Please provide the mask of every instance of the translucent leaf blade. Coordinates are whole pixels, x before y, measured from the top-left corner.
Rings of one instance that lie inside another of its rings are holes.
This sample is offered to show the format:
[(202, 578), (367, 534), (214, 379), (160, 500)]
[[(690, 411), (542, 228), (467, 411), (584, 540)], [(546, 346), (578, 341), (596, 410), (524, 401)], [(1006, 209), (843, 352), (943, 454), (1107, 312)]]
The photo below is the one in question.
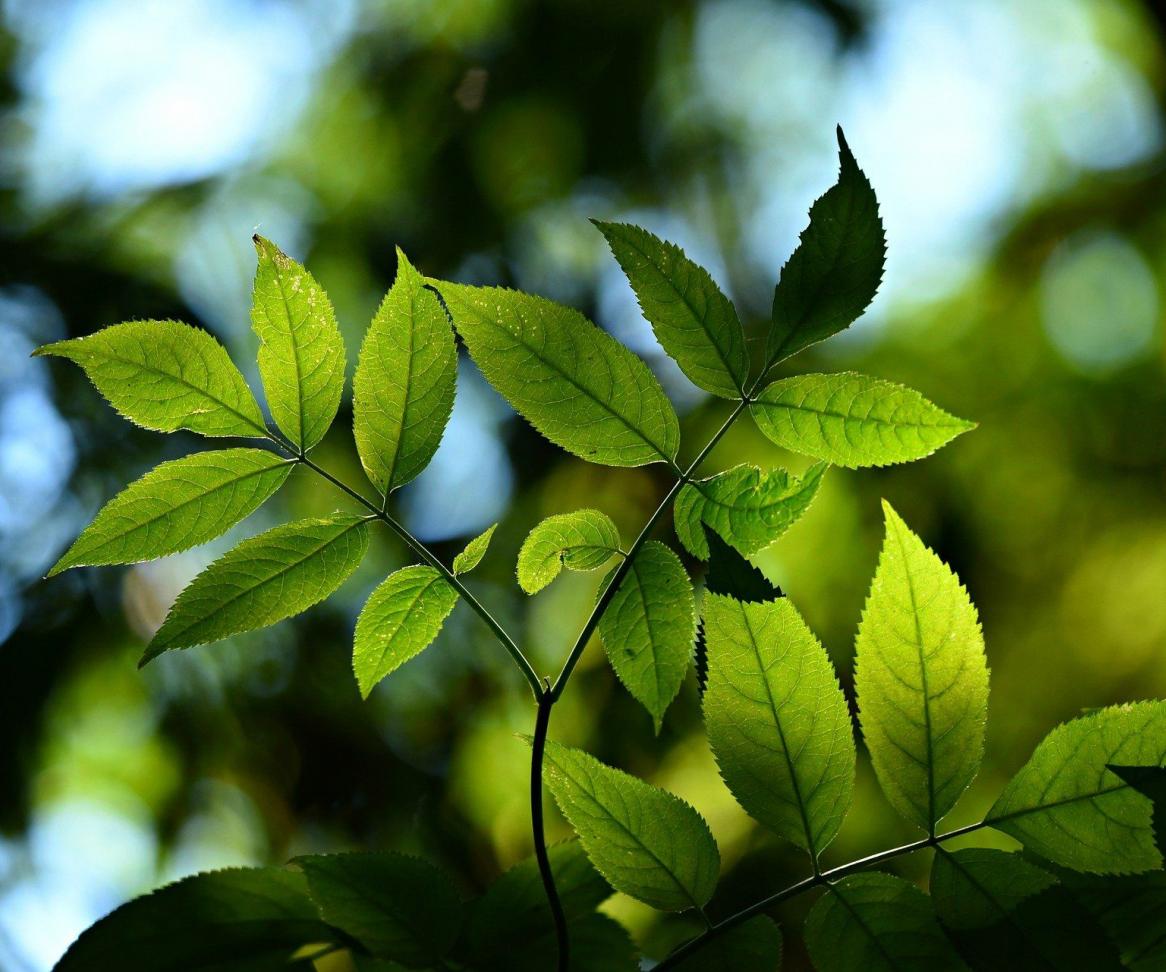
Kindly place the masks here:
[(376, 314), (364, 340), (354, 378), (354, 435), (362, 463), (371, 481), (384, 494), (412, 480), (429, 464), (439, 445), (450, 416), (454, 400), (457, 366), (457, 356), (452, 330), (439, 300), (399, 249), (397, 277)]
[(791, 451), (848, 468), (889, 465), (923, 459), (975, 425), (945, 413), (911, 388), (856, 373), (834, 374), (809, 374), (778, 380), (764, 388), (749, 410), (761, 432), (776, 444)]
[(543, 520), (532, 529), (520, 549), (517, 565), (517, 577), (520, 585), (527, 594), (533, 594), (543, 589), (557, 577), (563, 566), (580, 571), (594, 570), (606, 564), (620, 549), (620, 536), (614, 522), (605, 514), (597, 510), (583, 509), (567, 513), (554, 515)]
[(264, 418), (244, 379), (220, 343), (208, 333), (178, 321), (133, 321), (114, 325), (86, 337), (58, 342), (38, 349), (34, 354), (68, 358), (80, 366), (97, 389), (122, 416), (145, 428), (168, 433), (182, 429), (209, 436), (267, 436)]
[(252, 326), (259, 339), (258, 364), (271, 414), (281, 431), (299, 448), (310, 449), (322, 439), (336, 415), (344, 388), (345, 348), (330, 300), (311, 274), (268, 240), (255, 235), (258, 264), (254, 285), (252, 309)]
[(452, 566), (453, 573), (457, 575), (471, 571), (479, 565), (487, 552), (494, 533), (498, 525), (496, 522), (481, 534), (473, 539), (454, 559)]
[(977, 613), (959, 579), (905, 524), (885, 501), (886, 537), (856, 639), (855, 682), (862, 730), (880, 785), (892, 805), (909, 820), (930, 832), (973, 780), (982, 760), (989, 685), (983, 639)]
[(595, 221), (634, 290), (640, 306), (662, 347), (696, 386), (727, 399), (742, 399), (749, 370), (749, 361), (743, 329), (734, 308), (706, 270), (687, 258), (680, 248), (639, 227), (628, 224)]

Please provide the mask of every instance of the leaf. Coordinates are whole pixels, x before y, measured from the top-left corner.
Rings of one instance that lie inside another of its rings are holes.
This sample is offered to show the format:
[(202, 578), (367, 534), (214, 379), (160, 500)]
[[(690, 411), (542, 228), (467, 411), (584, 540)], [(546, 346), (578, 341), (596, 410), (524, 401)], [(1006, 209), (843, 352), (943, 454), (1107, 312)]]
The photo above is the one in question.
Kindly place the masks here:
[(1021, 854), (986, 848), (968, 848), (952, 852), (940, 851), (934, 858), (931, 875), (931, 894), (941, 921), (949, 928), (959, 930), (982, 929), (1014, 915), (1023, 903), (1058, 883), (1055, 876), (1024, 858)]
[(81, 367), (98, 390), (122, 416), (143, 427), (157, 431), (170, 432), (185, 429), (208, 436), (267, 436), (267, 429), (256, 401), (223, 347), (209, 333), (180, 322), (164, 320), (122, 322), (82, 338), (66, 340), (39, 348), (34, 354), (69, 358)]
[(604, 513), (591, 509), (582, 509), (569, 513), (553, 515), (538, 523), (524, 541), (518, 556), (517, 575), (520, 586), (528, 594), (537, 593), (554, 580), (564, 566), (577, 571), (595, 570), (608, 562), (612, 556), (620, 551), (620, 536), (614, 522)]
[(469, 543), (454, 559), (452, 569), (455, 575), (469, 572), (478, 566), (487, 552), (494, 533), (499, 524), (495, 523)]
[(298, 520), (272, 529), (244, 541), (208, 566), (181, 592), (142, 658), (143, 665), (164, 651), (210, 643), (238, 633), (265, 627), (301, 612), (331, 595), (357, 569), (368, 547), (368, 520), (362, 517), (337, 513), (328, 517)]
[(347, 853), (299, 857), (294, 861), (306, 875), (310, 892), (325, 920), (360, 942), (373, 956), (393, 960), (409, 968), (427, 968), (440, 962), (450, 951), (461, 929), (463, 904), (450, 877), (440, 869), (421, 859), (395, 853)]
[(728, 970), (748, 970), (752, 972), (778, 972), (782, 964), (782, 934), (778, 925), (766, 916), (758, 916), (740, 925), (683, 959), (674, 966), (675, 972), (724, 972)]
[(807, 374), (779, 380), (766, 387), (749, 408), (759, 429), (773, 442), (788, 450), (848, 468), (890, 465), (924, 458), (975, 425), (945, 413), (912, 389), (884, 380), (849, 372), (836, 374)]
[(784, 266), (774, 293), (771, 328), (767, 343), (766, 368), (850, 326), (872, 302), (882, 279), (887, 244), (875, 194), (865, 174), (860, 170), (839, 128), (837, 132), (840, 161), (839, 180), (810, 208), (810, 222), (801, 235), (799, 245)]
[(1053, 862), (1076, 870), (1097, 873), (1129, 873), (1160, 869), (1164, 858), (1154, 843), (1152, 801), (1111, 770), (1107, 766), (1166, 766), (1166, 702), (1144, 702), (1102, 709), (1053, 729), (1006, 787), (984, 820), (987, 824), (1017, 839), (1029, 850)]
[[(569, 930), (569, 955), (571, 972), (639, 972), (640, 968), (635, 947), (626, 930), (617, 922), (604, 913), (589, 913), (573, 921)], [(481, 972), (545, 972), (557, 968), (556, 962), (558, 954), (557, 943), (551, 939), (542, 939), (532, 944), (520, 939), (510, 939), (504, 958), (495, 964), (475, 958), (470, 967)]]
[(749, 361), (743, 329), (733, 306), (705, 269), (690, 260), (678, 247), (635, 225), (595, 221), (632, 286), (644, 314), (664, 350), (675, 360), (687, 377), (702, 389), (728, 399), (742, 399), (749, 372)]
[(361, 612), (356, 624), (353, 665), (362, 696), (367, 698), (377, 683), (405, 662), (417, 655), (434, 641), (459, 598), (456, 591), (436, 569), (427, 565), (414, 565), (394, 572), (373, 591)]
[(816, 903), (806, 919), (804, 932), (807, 946), (815, 967), (820, 972), (944, 972), (966, 968), (943, 935), (927, 896), (915, 886), (900, 878), (879, 872), (853, 875), (829, 886), (828, 892)]
[(1159, 972), (1166, 967), (1166, 873), (1159, 871), (1130, 876), (1101, 878), (1068, 871), (1060, 871), (1061, 879), (1075, 899), (1102, 927), (1119, 949), (1124, 966), (1137, 972)]
[(674, 795), (606, 765), (579, 750), (548, 741), (545, 753), (546, 782), (561, 810), (576, 831), (594, 867), (617, 889), (660, 910), (675, 911), (701, 907), (709, 900), (717, 882), (720, 860), (717, 846), (703, 818), (695, 809)]
[[(678, 692), (688, 669), (694, 640), (696, 619), (695, 598), (687, 573), (676, 554), (659, 541), (647, 541), (639, 551), (599, 621), (598, 629), (613, 669), (626, 688), (651, 714), (658, 734), (666, 710)], [(612, 578), (610, 574), (600, 590), (606, 589)]]
[(343, 392), (345, 373), (345, 350), (333, 309), (324, 290), (304, 267), (292, 260), (270, 241), (256, 235), (253, 239), (258, 255), (251, 316), (252, 326), (259, 339), (258, 364), (272, 418), (294, 445), (306, 452), (323, 438), (336, 415)]
[(110, 500), (50, 571), (49, 578), (71, 567), (133, 563), (164, 557), (214, 539), (255, 510), (281, 487), (294, 464), (267, 450), (238, 448), (196, 454), (159, 465)]
[(852, 799), (856, 756), (849, 710), (828, 655), (787, 598), (760, 604), (743, 603), (724, 595), (706, 594), (703, 609), (709, 661), (709, 681), (704, 697), (704, 713), (710, 743), (724, 781), (745, 810), (758, 821), (817, 857), (836, 835)]
[(457, 368), (457, 354), (449, 321), (435, 293), (426, 287), (424, 281), (399, 248), (397, 277), (375, 316), (363, 342), (354, 379), (354, 434), (361, 460), (371, 481), (384, 494), (412, 480), (429, 464), (438, 447), (453, 408)]
[(673, 462), (679, 445), (679, 424), (675, 413), (661, 386), (645, 363), (575, 310), (535, 296), (505, 289), (434, 282), (473, 358), (490, 384), (547, 439), (569, 452), (593, 463), (617, 466), (636, 466), (659, 461)]
[(289, 967), (290, 957), (305, 945), (336, 942), (336, 933), (320, 920), (301, 874), (280, 868), (241, 868), (198, 874), (128, 902), (84, 931), (55, 966), (53, 972), (196, 972), (203, 969), (218, 972), (271, 972)]
[(710, 526), (744, 555), (749, 556), (770, 545), (788, 530), (807, 511), (816, 494), (828, 464), (818, 463), (811, 467), (800, 479), (779, 468), (763, 473), (758, 467), (741, 465), (702, 481), (686, 483), (677, 496), (674, 511), (676, 533), (684, 545), (696, 558), (709, 559), (709, 549), (704, 526)]
[(930, 551), (885, 500), (886, 535), (856, 639), (854, 682), (862, 731), (878, 780), (894, 809), (930, 833), (977, 775), (984, 752), (984, 729), (988, 716), (988, 669), (979, 619), (966, 590), (948, 566)]

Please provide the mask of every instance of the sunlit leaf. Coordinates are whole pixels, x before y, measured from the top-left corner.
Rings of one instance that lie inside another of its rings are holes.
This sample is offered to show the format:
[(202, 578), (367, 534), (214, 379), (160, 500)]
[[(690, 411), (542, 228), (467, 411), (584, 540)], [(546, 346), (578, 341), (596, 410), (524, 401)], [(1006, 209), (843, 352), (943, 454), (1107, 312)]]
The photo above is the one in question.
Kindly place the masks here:
[(461, 574), (471, 571), (479, 565), (487, 552), (494, 533), (498, 525), (496, 522), (481, 534), (473, 539), (454, 559), (452, 569), (454, 574)]
[(553, 515), (538, 523), (524, 541), (518, 556), (517, 575), (520, 586), (528, 594), (537, 593), (557, 577), (563, 566), (580, 571), (593, 570), (605, 565), (620, 549), (619, 531), (609, 516), (597, 510), (583, 509), (569, 513)]

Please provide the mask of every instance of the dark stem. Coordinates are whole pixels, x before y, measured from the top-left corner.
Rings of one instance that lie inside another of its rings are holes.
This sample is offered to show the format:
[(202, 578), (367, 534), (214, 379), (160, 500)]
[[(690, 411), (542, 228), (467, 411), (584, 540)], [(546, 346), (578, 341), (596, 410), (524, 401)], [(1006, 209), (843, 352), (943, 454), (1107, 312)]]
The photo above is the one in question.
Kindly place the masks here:
[(530, 797), (531, 817), (537, 863), (554, 923), (558, 951), (557, 972), (567, 972), (569, 964), (569, 937), (566, 919), (556, 887), (547, 849), (544, 825), (542, 772), (543, 758), (549, 727), (551, 712), (555, 701), (548, 681), (539, 697), (536, 721), (532, 744), (532, 756), (530, 780)]

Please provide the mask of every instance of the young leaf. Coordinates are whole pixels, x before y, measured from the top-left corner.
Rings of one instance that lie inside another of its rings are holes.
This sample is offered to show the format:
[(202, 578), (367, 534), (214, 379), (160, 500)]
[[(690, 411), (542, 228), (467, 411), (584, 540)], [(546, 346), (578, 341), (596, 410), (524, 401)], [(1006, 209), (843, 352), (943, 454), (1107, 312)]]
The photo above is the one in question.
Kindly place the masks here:
[(395, 961), (408, 968), (429, 968), (440, 963), (456, 942), (462, 923), (462, 902), (448, 874), (422, 859), (395, 853), (350, 853), (301, 857), (294, 860), (307, 877), (309, 889), (325, 921), (353, 937), (374, 956)]
[(703, 818), (691, 806), (670, 793), (603, 764), (582, 751), (548, 741), (545, 753), (546, 781), (559, 806), (577, 833), (594, 867), (617, 889), (660, 910), (675, 911), (701, 907), (709, 900), (717, 882), (720, 860), (717, 846)]
[(927, 456), (975, 425), (947, 414), (915, 391), (904, 386), (855, 373), (807, 374), (779, 380), (766, 387), (749, 408), (759, 429), (776, 444), (791, 451), (848, 468), (885, 465), (913, 461)]
[(1107, 767), (1111, 766), (1166, 766), (1166, 702), (1144, 702), (1102, 709), (1058, 727), (1042, 741), (1029, 760), (1010, 781), (986, 817), (986, 823), (1020, 841), (1029, 850), (1052, 862), (1080, 871), (1111, 874), (1148, 871), (1162, 867), (1162, 852), (1154, 844), (1152, 801)]
[(782, 966), (782, 933), (777, 924), (768, 917), (758, 916), (740, 925), (683, 959), (674, 966), (675, 972), (725, 972), (729, 970), (748, 970), (752, 972), (779, 972)]
[(635, 225), (593, 221), (603, 234), (637, 296), (641, 308), (665, 351), (676, 361), (683, 372), (698, 387), (727, 399), (744, 398), (744, 386), (749, 374), (749, 362), (743, 329), (733, 306), (705, 269), (688, 259), (680, 248)]
[(413, 479), (428, 465), (438, 447), (453, 407), (458, 357), (448, 319), (436, 296), (398, 247), (397, 277), (375, 316), (362, 345), (354, 379), (354, 435), (362, 463), (372, 483), (385, 494)]
[(320, 920), (301, 873), (278, 868), (239, 868), (195, 875), (128, 902), (84, 931), (55, 966), (53, 972), (181, 972), (212, 968), (217, 972), (272, 972), (289, 967), (292, 955), (306, 945), (337, 942), (336, 933)]
[(800, 479), (779, 468), (763, 473), (758, 467), (741, 465), (702, 481), (686, 483), (677, 496), (674, 509), (675, 530), (682, 543), (694, 556), (708, 560), (709, 550), (705, 526), (711, 527), (744, 555), (749, 556), (770, 545), (789, 529), (807, 510), (815, 497), (828, 464), (816, 463)]
[(809, 226), (802, 232), (799, 245), (781, 271), (772, 305), (772, 324), (767, 343), (765, 369), (850, 326), (872, 301), (881, 282), (887, 244), (875, 194), (865, 174), (860, 170), (839, 128), (838, 135), (840, 166), (838, 182), (811, 206)]
[(929, 898), (914, 885), (900, 878), (879, 872), (853, 875), (829, 886), (828, 892), (814, 905), (805, 922), (805, 940), (815, 967), (820, 972), (951, 972), (966, 968), (952, 948), (937, 922)]
[[(629, 692), (647, 708), (659, 733), (664, 713), (678, 692), (688, 669), (695, 633), (696, 615), (694, 594), (686, 571), (675, 553), (659, 541), (647, 541), (640, 550), (600, 620), (598, 629), (613, 668)], [(610, 574), (603, 588), (609, 585)]]
[(72, 567), (132, 563), (163, 557), (212, 540), (261, 506), (284, 483), (294, 464), (267, 450), (240, 448), (194, 454), (156, 467), (111, 499), (50, 571), (49, 578)]
[(974, 778), (982, 758), (988, 698), (988, 672), (978, 615), (959, 579), (905, 524), (885, 500), (886, 536), (856, 640), (855, 683), (862, 730), (877, 777), (889, 801), (904, 816), (930, 833)]
[(322, 440), (336, 414), (343, 393), (345, 369), (345, 350), (331, 303), (323, 289), (304, 267), (289, 258), (268, 240), (254, 236), (259, 261), (253, 290), (252, 326), (259, 339), (258, 364), (272, 418), (294, 445), (306, 451)]
[(207, 567), (180, 594), (146, 650), (141, 665), (165, 651), (213, 642), (235, 634), (261, 628), (299, 613), (330, 596), (358, 567), (368, 547), (368, 519), (340, 513), (324, 518), (298, 520), (267, 531), (243, 542)]
[(185, 429), (208, 436), (267, 436), (263, 416), (244, 379), (220, 343), (207, 332), (174, 320), (125, 322), (104, 329), (86, 337), (62, 341), (39, 348), (34, 354), (69, 358), (81, 367), (97, 389), (121, 415), (144, 428), (167, 432)]
[(703, 606), (704, 628), (708, 646), (709, 678), (704, 697), (704, 711), (710, 744), (725, 782), (745, 810), (760, 822), (817, 857), (837, 833), (851, 801), (856, 759), (850, 712), (827, 654), (787, 598), (765, 603), (742, 603), (728, 596), (706, 593)]
[(488, 550), (492, 537), (498, 525), (496, 522), (469, 543), (454, 559), (452, 566), (453, 573), (456, 575), (469, 572), (479, 565)]
[(414, 565), (394, 572), (373, 591), (358, 618), (355, 632), (353, 665), (362, 696), (366, 698), (377, 683), (401, 665), (421, 652), (436, 638), (457, 601), (457, 593), (436, 569), (427, 565)]
[(504, 289), (435, 282), (472, 357), (492, 386), (545, 437), (562, 448), (592, 463), (617, 466), (636, 466), (659, 461), (673, 462), (679, 445), (679, 420), (659, 383), (645, 363), (577, 311), (539, 297)]
[(620, 536), (614, 522), (605, 514), (597, 510), (583, 509), (568, 513), (554, 515), (543, 520), (533, 528), (520, 549), (517, 565), (517, 575), (520, 586), (528, 594), (535, 594), (552, 582), (564, 566), (577, 571), (593, 570), (602, 566), (620, 551)]

